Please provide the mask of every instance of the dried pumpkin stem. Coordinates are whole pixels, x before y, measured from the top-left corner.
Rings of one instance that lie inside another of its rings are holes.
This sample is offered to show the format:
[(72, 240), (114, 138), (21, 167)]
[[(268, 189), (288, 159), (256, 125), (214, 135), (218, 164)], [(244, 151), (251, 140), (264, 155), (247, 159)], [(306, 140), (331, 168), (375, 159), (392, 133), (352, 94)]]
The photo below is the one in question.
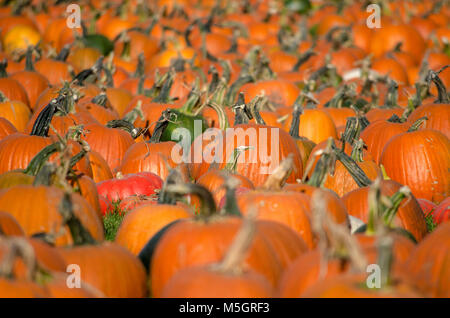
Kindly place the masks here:
[(438, 74), (448, 67), (450, 67), (450, 65), (447, 65), (443, 67), (437, 72), (430, 70), (429, 71), (426, 79), (429, 85), (432, 81), (435, 84), (438, 91), (438, 98), (435, 102), (435, 103), (446, 104), (450, 104), (450, 99), (446, 91), (445, 85), (444, 84), (440, 78)]
[(112, 120), (108, 122), (107, 121), (106, 127), (111, 128), (118, 128), (124, 130), (129, 133), (133, 137), (131, 138), (135, 139), (141, 135), (142, 131), (143, 130), (137, 127), (133, 127), (135, 126), (129, 122), (125, 120)]
[(232, 242), (226, 254), (221, 263), (212, 267), (216, 270), (223, 273), (239, 273), (242, 267), (242, 265), (249, 250), (253, 241), (256, 231), (256, 226), (254, 218), (255, 213), (250, 213), (243, 221), (242, 225)]
[(263, 185), (262, 188), (266, 190), (280, 190), (285, 184), (287, 179), (291, 173), (293, 169), (293, 154), (289, 154), (280, 164), (269, 176)]
[(407, 131), (408, 132), (412, 132), (417, 131), (428, 118), (425, 116), (416, 120), (410, 127)]
[(0, 263), (0, 277), (14, 278), (14, 265), (17, 258), (20, 257), (23, 261), (25, 265), (26, 269), (26, 278), (33, 281), (35, 279), (38, 267), (34, 250), (30, 243), (29, 244), (25, 238), (17, 237), (0, 237), (0, 244), (6, 245), (7, 249), (6, 253), (3, 257)]

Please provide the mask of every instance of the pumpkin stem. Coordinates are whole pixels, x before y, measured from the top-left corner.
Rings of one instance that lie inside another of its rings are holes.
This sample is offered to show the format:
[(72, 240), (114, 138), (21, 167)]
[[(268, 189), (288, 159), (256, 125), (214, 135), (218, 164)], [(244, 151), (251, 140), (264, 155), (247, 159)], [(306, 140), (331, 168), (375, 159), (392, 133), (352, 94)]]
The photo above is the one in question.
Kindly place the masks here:
[(302, 54), (301, 55), (294, 66), (293, 67), (292, 71), (294, 72), (298, 72), (300, 67), (305, 63), (313, 56), (317, 54), (313, 50), (309, 49), (307, 51)]
[[(233, 105), (236, 99), (236, 95), (238, 95), (237, 93), (239, 90), (243, 85), (254, 81), (252, 76), (248, 75), (241, 75), (230, 87), (226, 95), (225, 100), (225, 105), (230, 106), (228, 105)], [(238, 99), (239, 101), (239, 96)]]
[(132, 137), (134, 139), (138, 138), (142, 133), (142, 129), (138, 127), (134, 127), (134, 125), (129, 122), (125, 120), (112, 120), (108, 122), (107, 121), (106, 127), (111, 128), (119, 128), (129, 133)]
[(8, 62), (6, 58), (4, 60), (0, 62), (0, 78), (7, 78), (8, 76), (6, 69), (7, 69)]
[(335, 108), (342, 108), (345, 101), (352, 100), (356, 97), (355, 85), (345, 84), (344, 84), (337, 92), (335, 95), (329, 102), (325, 104), (326, 107)]
[(73, 80), (72, 81), (73, 84), (76, 84), (80, 86), (83, 86), (86, 80), (91, 77), (93, 76), (98, 77), (98, 75), (101, 71), (103, 68), (103, 64), (104, 58), (102, 55), (95, 63), (91, 68), (83, 70), (75, 76)]
[(394, 108), (398, 106), (398, 85), (394, 80), (390, 80), (388, 84), (388, 88), (387, 93), (385, 100), (385, 106), (389, 108)]
[(348, 144), (353, 145), (359, 138), (361, 132), (367, 127), (369, 123), (365, 117), (357, 118), (359, 117), (349, 117), (346, 122), (346, 126), (341, 138), (342, 143), (342, 150), (345, 149), (345, 143), (350, 143)]
[(239, 95), (237, 103), (233, 106), (233, 109), (235, 113), (235, 118), (234, 125), (247, 124), (251, 118), (249, 118), (249, 113), (247, 110), (246, 104), (245, 103), (244, 94), (241, 92)]
[(199, 87), (200, 87), (200, 81), (198, 77), (197, 77), (188, 96), (187, 100), (180, 109), (180, 111), (186, 114), (190, 114), (194, 113), (194, 109), (198, 106), (201, 100), (201, 95)]
[(231, 215), (242, 216), (237, 203), (236, 198), (236, 188), (240, 183), (239, 179), (232, 176), (227, 172), (223, 172), (223, 176), (225, 179), (224, 187), (226, 190), (225, 200), (225, 204), (220, 212), (221, 215)]
[(167, 186), (172, 185), (183, 184), (183, 179), (181, 174), (177, 168), (173, 168), (175, 169), (171, 169), (164, 183), (159, 196), (158, 199), (158, 204), (166, 204), (175, 205), (177, 200), (176, 201), (176, 197), (173, 194), (166, 191)]
[(349, 172), (359, 187), (364, 187), (370, 185), (372, 182), (354, 160), (343, 151), (339, 149), (333, 144), (332, 146), (334, 151), (335, 151), (337, 159), (340, 161)]
[(139, 53), (136, 69), (134, 75), (135, 78), (140, 78), (144, 76), (145, 76), (145, 58), (143, 53), (141, 53), (140, 55)]
[(386, 210), (383, 212), (385, 222), (390, 227), (395, 217), (399, 207), (403, 200), (404, 199), (411, 196), (411, 191), (407, 186), (403, 186), (393, 195), (389, 198), (390, 203)]
[[(318, 240), (318, 248), (325, 260), (324, 264), (327, 264), (326, 260), (336, 255), (341, 257), (345, 254), (345, 258), (349, 260), (355, 269), (360, 272), (366, 272), (367, 262), (360, 245), (354, 236), (350, 234), (348, 227), (334, 222), (327, 210), (327, 200), (323, 195), (321, 191), (314, 191), (311, 198), (312, 216), (312, 228)], [(322, 266), (320, 271), (323, 275), (326, 269), (326, 266)]]
[(386, 287), (391, 284), (391, 273), (393, 261), (393, 240), (391, 236), (385, 235), (381, 235), (378, 239), (378, 254), (377, 263), (380, 267), (381, 271), (381, 286)]
[(426, 79), (429, 85), (432, 81), (435, 84), (438, 91), (438, 97), (435, 103), (446, 104), (450, 104), (450, 99), (446, 91), (445, 85), (443, 83), (438, 74), (447, 68), (450, 67), (450, 65), (447, 65), (443, 67), (437, 72), (430, 70), (429, 71)]
[(162, 114), (158, 120), (154, 129), (153, 134), (148, 142), (153, 143), (159, 143), (162, 136), (170, 121), (169, 120), (171, 116), (171, 109), (166, 109), (166, 110), (162, 112)]
[(35, 136), (48, 137), (48, 134), (51, 121), (57, 110), (61, 108), (63, 103), (67, 96), (61, 93), (58, 97), (50, 101), (50, 102), (41, 112), (38, 116), (34, 124), (33, 125), (32, 130), (30, 135)]
[(26, 51), (25, 59), (26, 57), (25, 66), (25, 70), (28, 71), (35, 71), (33, 60), (33, 54), (34, 48), (31, 46), (29, 46)]
[(24, 171), (25, 174), (32, 176), (36, 176), (41, 169), (48, 160), (51, 155), (59, 151), (60, 151), (60, 142), (56, 142), (54, 143), (49, 145), (45, 147), (37, 154), (32, 159), (27, 167)]
[(107, 96), (105, 92), (101, 92), (100, 94), (94, 97), (91, 101), (91, 102), (95, 104), (104, 107), (102, 108), (107, 108), (106, 105), (108, 101), (108, 100)]
[(301, 94), (296, 100), (293, 107), (292, 119), (290, 127), (289, 134), (295, 139), (300, 139), (299, 131), (300, 123), (300, 117), (303, 113), (303, 105), (302, 107), (303, 101), (303, 97)]
[(241, 154), (247, 150), (251, 149), (253, 147), (247, 146), (240, 146), (236, 148), (235, 148), (232, 155), (228, 160), (226, 166), (224, 167), (224, 171), (225, 170), (232, 173), (236, 173), (236, 167), (238, 162), (238, 158), (239, 158)]
[(250, 102), (248, 106), (249, 111), (251, 112), (252, 116), (255, 120), (255, 122), (259, 125), (267, 125), (259, 112), (259, 109), (268, 102), (268, 98), (263, 95), (256, 95)]
[(151, 88), (149, 93), (152, 98), (153, 96), (152, 102), (164, 104), (162, 103), (169, 103), (170, 101), (170, 91), (172, 87), (174, 79), (174, 72), (172, 69), (167, 72), (161, 77), (160, 81), (155, 81), (155, 83), (152, 88)]
[[(322, 151), (318, 151), (312, 154), (314, 156), (320, 156), (320, 157), (312, 173), (307, 182), (307, 184), (316, 187), (321, 187), (323, 184), (329, 171), (331, 172), (334, 171), (336, 156), (332, 150), (332, 146), (334, 142), (332, 138), (328, 138), (326, 147)], [(304, 183), (312, 168), (314, 160), (310, 160), (306, 168), (304, 173), (302, 182)]]
[(64, 46), (59, 53), (54, 59), (56, 61), (66, 62), (67, 59), (70, 53), (70, 52), (72, 45), (70, 44), (68, 44)]
[(144, 117), (142, 110), (142, 102), (143, 101), (139, 100), (134, 108), (123, 117), (123, 120), (128, 122), (132, 124), (135, 122), (138, 117), (142, 119), (143, 121)]
[(26, 268), (26, 279), (30, 281), (34, 281), (38, 270), (38, 265), (36, 259), (34, 248), (32, 246), (25, 238), (19, 237), (8, 237), (0, 236), (0, 244), (7, 247), (6, 253), (4, 254), (0, 263), (0, 277), (12, 279), (14, 278), (14, 268), (18, 257), (22, 258)]
[(68, 226), (75, 246), (95, 244), (96, 242), (90, 233), (83, 225), (79, 219), (74, 213), (73, 208), (72, 198), (69, 192), (65, 192), (62, 200), (59, 207), (59, 211), (62, 216), (63, 220), (63, 224)]
[(242, 269), (242, 265), (249, 250), (253, 241), (256, 231), (256, 225), (255, 220), (256, 210), (254, 210), (248, 216), (243, 219), (243, 222), (239, 230), (233, 240), (229, 248), (222, 261), (218, 264), (212, 266), (213, 270), (223, 273), (239, 274)]
[(228, 127), (229, 129), (229, 123), (227, 115), (225, 113), (224, 109), (218, 104), (214, 102), (210, 101), (207, 105), (215, 110), (218, 116), (219, 122), (219, 126), (221, 130), (226, 130)]
[(196, 184), (187, 183), (185, 184), (175, 184), (167, 185), (165, 189), (167, 193), (174, 195), (176, 197), (181, 197), (185, 195), (190, 194), (198, 196), (201, 202), (200, 213), (199, 211), (199, 216), (203, 217), (207, 217), (211, 216), (216, 213), (217, 209), (214, 199), (211, 193), (204, 187), (200, 185)]
[(293, 169), (293, 154), (289, 154), (280, 164), (269, 176), (263, 185), (261, 189), (270, 190), (281, 190)]
[(222, 68), (222, 78), (226, 84), (228, 84), (231, 78), (231, 66), (229, 60), (220, 60), (219, 62)]
[(407, 131), (408, 132), (413, 132), (417, 131), (428, 118), (425, 116), (416, 120), (410, 127)]
[(37, 173), (35, 177), (33, 182), (33, 186), (50, 186), (52, 183), (52, 179), (55, 174), (56, 174), (56, 170), (57, 170), (55, 165), (51, 163), (45, 162)]
[(362, 139), (358, 139), (353, 145), (352, 151), (351, 154), (351, 158), (356, 162), (363, 162), (363, 150), (365, 145), (363, 140)]
[(131, 59), (131, 41), (126, 31), (123, 31), (120, 37), (123, 43), (122, 52), (121, 50), (120, 58), (125, 61), (130, 61)]
[(8, 102), (9, 101), (7, 97), (6, 97), (2, 91), (0, 91), (0, 103)]

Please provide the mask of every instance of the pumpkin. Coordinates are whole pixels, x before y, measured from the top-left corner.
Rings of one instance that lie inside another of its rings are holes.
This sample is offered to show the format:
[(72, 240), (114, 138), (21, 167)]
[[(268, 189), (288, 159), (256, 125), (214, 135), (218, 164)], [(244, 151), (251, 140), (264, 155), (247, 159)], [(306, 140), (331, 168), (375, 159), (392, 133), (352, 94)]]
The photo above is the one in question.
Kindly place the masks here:
[(28, 106), (31, 106), (25, 89), (21, 83), (14, 79), (9, 77), (6, 71), (7, 64), (7, 60), (5, 60), (0, 62), (0, 90), (5, 98), (6, 97), (9, 100), (15, 101), (19, 101)]
[(406, 274), (417, 287), (431, 297), (449, 297), (450, 293), (449, 285), (450, 279), (450, 269), (448, 265), (450, 256), (449, 250), (450, 246), (449, 234), (450, 227), (450, 223), (446, 222), (436, 228), (436, 230), (424, 239), (411, 254), (407, 264), (407, 270)]
[(97, 152), (91, 150), (88, 154), (90, 166), (92, 171), (92, 178), (94, 182), (98, 183), (102, 181), (108, 180), (113, 178), (113, 175), (109, 166), (105, 159)]
[(3, 235), (8, 236), (12, 235), (17, 236), (23, 236), (24, 232), (22, 228), (12, 215), (6, 212), (0, 211), (0, 234)]
[(36, 46), (41, 39), (41, 36), (38, 31), (34, 28), (26, 25), (16, 25), (8, 30), (3, 36), (2, 39), (3, 48), (7, 54), (11, 55), (15, 53), (22, 53), (30, 46)]
[[(419, 204), (413, 195), (408, 198), (403, 200), (402, 200), (393, 223), (402, 227), (410, 232), (417, 241), (421, 241), (427, 234), (427, 229), (424, 215)], [(343, 196), (342, 200), (347, 208), (349, 214), (360, 219), (364, 222), (367, 222), (369, 218), (368, 197), (369, 187), (364, 187), (352, 191)], [(381, 193), (387, 196), (391, 196), (403, 186), (394, 180), (381, 180)]]
[(133, 139), (129, 133), (121, 129), (115, 128), (109, 128), (95, 123), (84, 125), (84, 134), (82, 138), (88, 143), (91, 148), (102, 156), (108, 164), (108, 165), (113, 172), (119, 168), (124, 154), (129, 147), (134, 144)]
[(184, 207), (165, 204), (145, 204), (134, 209), (126, 214), (120, 226), (115, 239), (116, 243), (126, 248), (136, 256), (150, 239), (150, 238), (166, 225), (176, 220), (192, 217), (192, 213)]
[(15, 128), (13, 124), (6, 119), (2, 117), (0, 117), (0, 140), (7, 136), (12, 134), (17, 133), (17, 129)]
[[(17, 222), (21, 225), (27, 235), (31, 235), (45, 232), (55, 235), (55, 243), (58, 245), (70, 244), (72, 239), (67, 227), (63, 227), (62, 221), (62, 217), (58, 210), (64, 194), (63, 190), (53, 186), (49, 187), (43, 186), (19, 185), (0, 191), (0, 210), (5, 211), (9, 213), (16, 218)], [(74, 202), (74, 212), (80, 219), (94, 237), (99, 240), (103, 240), (103, 227), (97, 214), (87, 201), (78, 194), (73, 194), (72, 198)], [(20, 201), (16, 198), (20, 196)], [(33, 210), (32, 214), (28, 213)]]
[(436, 224), (440, 224), (446, 222), (450, 219), (450, 198), (448, 197), (442, 201), (435, 209), (432, 213), (434, 221)]
[(393, 137), (385, 146), (381, 155), (380, 162), (383, 165), (388, 176), (392, 179), (411, 188), (413, 194), (417, 197), (427, 199), (433, 202), (438, 203), (448, 196), (450, 192), (450, 180), (448, 177), (448, 170), (450, 167), (450, 157), (448, 154), (450, 147), (450, 142), (448, 138), (439, 131), (428, 129), (424, 129), (417, 131), (406, 132)]
[(25, 131), (25, 128), (31, 115), (30, 109), (27, 105), (20, 101), (11, 101), (5, 96), (0, 92), (0, 116), (6, 119), (11, 122), (18, 131), (23, 132)]
[(442, 104), (433, 104), (423, 105), (416, 108), (408, 117), (407, 122), (411, 124), (424, 117), (428, 118), (422, 123), (421, 129), (431, 129), (438, 130), (449, 138), (450, 138), (450, 110), (448, 104)]
[(267, 80), (263, 81), (260, 81), (256, 83), (249, 83), (242, 86), (239, 92), (243, 92), (245, 95), (245, 100), (248, 104), (252, 99), (258, 95), (265, 95), (269, 101), (275, 108), (288, 106), (293, 105), (300, 92), (298, 88), (292, 83), (287, 81), (279, 80)]

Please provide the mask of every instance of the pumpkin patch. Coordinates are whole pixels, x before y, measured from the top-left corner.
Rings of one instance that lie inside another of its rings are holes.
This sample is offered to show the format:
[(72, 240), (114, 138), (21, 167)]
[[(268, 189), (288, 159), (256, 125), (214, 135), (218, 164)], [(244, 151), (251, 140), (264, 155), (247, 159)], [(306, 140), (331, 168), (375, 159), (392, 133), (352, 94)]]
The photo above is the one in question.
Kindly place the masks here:
[[(0, 298), (360, 298), (450, 298), (450, 12), (447, 1), (392, 1), (270, 0), (191, 1), (179, 0), (80, 0), (73, 4), (59, 0), (2, 1), (0, 5)], [(380, 268), (376, 289), (366, 280), (373, 264)], [(71, 270), (80, 271), (79, 287), (73, 289), (68, 284)]]

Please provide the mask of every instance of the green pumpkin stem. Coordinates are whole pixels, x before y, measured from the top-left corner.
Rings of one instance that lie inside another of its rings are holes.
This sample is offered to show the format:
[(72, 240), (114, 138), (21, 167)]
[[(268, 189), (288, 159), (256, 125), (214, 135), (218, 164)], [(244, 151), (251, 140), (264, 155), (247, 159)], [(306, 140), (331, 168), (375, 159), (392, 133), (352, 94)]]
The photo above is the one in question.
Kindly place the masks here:
[(142, 120), (144, 120), (144, 115), (142, 109), (142, 102), (143, 101), (139, 100), (136, 106), (123, 117), (123, 120), (128, 122), (132, 124), (139, 118)]
[(259, 112), (259, 109), (263, 107), (260, 106), (263, 105), (268, 102), (267, 101), (267, 97), (260, 95), (256, 95), (248, 105), (248, 108), (251, 113), (253, 118), (254, 118), (256, 123), (259, 125), (266, 125), (266, 124)]
[(0, 236), (0, 243), (3, 247), (7, 247), (6, 253), (3, 254), (0, 263), (0, 277), (8, 279), (15, 279), (15, 268), (17, 263), (16, 260), (20, 257), (25, 265), (26, 271), (26, 280), (31, 281), (35, 281), (36, 277), (39, 267), (36, 258), (35, 252), (33, 246), (28, 242), (26, 238), (18, 237), (12, 237)]
[(181, 174), (177, 168), (173, 169), (171, 169), (164, 183), (158, 198), (158, 204), (166, 204), (175, 205), (177, 201), (177, 197), (172, 193), (166, 191), (167, 186), (172, 185), (183, 184), (183, 178)]
[(232, 176), (227, 173), (224, 173), (225, 182), (224, 185), (226, 191), (225, 198), (225, 204), (220, 212), (221, 215), (229, 215), (242, 216), (242, 215), (238, 206), (236, 198), (236, 189), (240, 182), (238, 179)]
[[(334, 142), (332, 138), (328, 138), (326, 146), (322, 152), (321, 152), (319, 160), (317, 162), (313, 172), (312, 173), (307, 182), (307, 184), (316, 187), (321, 187), (325, 181), (329, 171), (333, 171), (335, 165), (336, 157), (332, 150), (332, 146)], [(314, 160), (310, 160), (308, 165), (306, 166), (302, 182), (305, 182), (308, 175), (312, 168)]]
[(225, 97), (225, 105), (227, 106), (235, 104), (236, 96), (239, 90), (243, 85), (248, 83), (253, 82), (253, 80), (252, 76), (248, 75), (243, 75), (245, 76), (240, 76), (230, 87)]
[(174, 78), (174, 72), (175, 71), (171, 70), (161, 76), (160, 80), (155, 82), (149, 93), (150, 97), (153, 97), (152, 102), (159, 103), (169, 103), (170, 101), (170, 91), (173, 84)]
[(53, 181), (53, 177), (54, 177), (57, 171), (55, 164), (45, 162), (40, 169), (36, 175), (33, 181), (33, 186), (48, 186), (52, 185)]
[(36, 176), (48, 160), (52, 154), (56, 153), (56, 152), (60, 151), (60, 142), (56, 142), (54, 143), (49, 145), (43, 148), (39, 153), (35, 155), (28, 165), (26, 169), (24, 171), (25, 174), (32, 176)]
[(111, 128), (118, 128), (123, 130), (129, 133), (132, 137), (134, 139), (138, 138), (141, 134), (142, 133), (142, 129), (136, 127), (128, 121), (124, 120), (112, 120), (108, 122), (107, 121), (106, 127)]
[(364, 187), (370, 185), (372, 182), (367, 176), (364, 171), (360, 168), (354, 160), (343, 151), (334, 146), (335, 153), (337, 158), (344, 166), (349, 172), (359, 187)]
[(428, 118), (425, 116), (416, 120), (410, 127), (407, 131), (408, 132), (413, 132), (417, 131)]
[(74, 214), (73, 207), (72, 198), (70, 193), (65, 192), (62, 200), (59, 207), (59, 211), (63, 218), (63, 224), (68, 226), (72, 237), (74, 246), (87, 245), (91, 245), (96, 243), (90, 232), (85, 228), (78, 217)]
[(25, 59), (26, 57), (25, 66), (25, 70), (28, 71), (35, 71), (33, 60), (33, 54), (34, 48), (31, 46), (29, 46), (26, 51)]
[(170, 193), (177, 197), (182, 197), (189, 194), (192, 195), (196, 195), (200, 199), (201, 203), (199, 215), (201, 217), (209, 217), (213, 215), (217, 212), (216, 204), (212, 195), (206, 188), (198, 184), (185, 183), (185, 184), (167, 185), (165, 190)]
[(220, 105), (212, 101), (208, 103), (207, 106), (213, 108), (216, 112), (218, 116), (219, 122), (219, 126), (221, 130), (227, 130), (225, 129), (229, 128), (229, 123), (228, 118), (224, 110)]
[(136, 69), (134, 75), (135, 78), (140, 78), (144, 76), (145, 76), (145, 57), (143, 53), (141, 53), (140, 55), (139, 53)]
[(242, 146), (235, 148), (232, 155), (228, 160), (226, 166), (225, 164), (224, 170), (225, 170), (232, 173), (236, 173), (236, 169), (239, 157), (241, 156), (239, 155), (252, 148), (249, 146)]
[(299, 131), (300, 125), (300, 117), (303, 113), (303, 105), (302, 107), (303, 101), (303, 97), (301, 94), (296, 100), (294, 104), (291, 123), (289, 133), (294, 139), (300, 139)]
[(7, 69), (6, 71), (8, 64), (8, 63), (7, 59), (4, 59), (4, 60), (0, 62), (0, 78), (7, 78), (8, 76)]
[(66, 96), (64, 94), (60, 94), (58, 97), (50, 101), (50, 103), (41, 111), (33, 125), (30, 135), (35, 136), (48, 137), (49, 130), (52, 119), (56, 112), (62, 107), (62, 103), (66, 100)]
[(391, 226), (392, 222), (396, 215), (400, 205), (404, 199), (411, 196), (411, 190), (406, 186), (402, 186), (396, 193), (390, 197), (390, 206), (385, 210), (383, 214), (386, 225)]
[(398, 106), (398, 85), (395, 81), (391, 80), (390, 79), (388, 86), (387, 94), (385, 100), (385, 106), (389, 108), (394, 108)]
[(70, 53), (70, 51), (72, 46), (73, 45), (69, 44), (63, 47), (59, 53), (54, 59), (55, 61), (59, 61), (64, 62), (66, 61)]
[(295, 72), (299, 71), (299, 68), (305, 63), (313, 56), (317, 54), (313, 50), (309, 49), (300, 56), (296, 63), (293, 67), (292, 71)]
[(91, 101), (91, 102), (95, 104), (104, 107), (102, 108), (107, 108), (106, 103), (107, 105), (108, 100), (107, 96), (105, 92), (101, 92), (100, 94), (94, 97)]
[(429, 84), (432, 82), (435, 84), (438, 91), (438, 97), (435, 103), (446, 104), (450, 104), (450, 99), (446, 91), (445, 85), (442, 81), (439, 76), (439, 73), (446, 69), (446, 68), (450, 67), (450, 65), (447, 65), (443, 67), (437, 72), (430, 70), (429, 71), (427, 77), (427, 81)]
[(162, 135), (169, 124), (169, 120), (171, 116), (171, 109), (164, 110), (157, 122), (152, 135), (149, 141), (151, 143), (159, 143)]
[(356, 162), (363, 162), (363, 150), (365, 145), (363, 140), (362, 139), (358, 139), (353, 145), (352, 151), (351, 154), (351, 158)]
[(179, 110), (181, 112), (185, 114), (192, 114), (194, 113), (194, 109), (198, 106), (201, 100), (200, 85), (199, 77), (198, 79), (197, 77), (192, 88), (188, 96), (187, 100), (182, 106)]

